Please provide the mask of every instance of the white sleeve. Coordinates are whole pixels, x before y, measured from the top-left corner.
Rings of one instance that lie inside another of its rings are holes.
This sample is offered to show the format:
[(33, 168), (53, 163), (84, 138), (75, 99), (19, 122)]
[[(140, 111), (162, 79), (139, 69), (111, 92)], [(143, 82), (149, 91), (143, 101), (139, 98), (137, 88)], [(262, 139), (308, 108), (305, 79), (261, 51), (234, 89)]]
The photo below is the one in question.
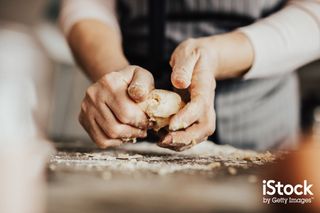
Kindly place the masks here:
[(316, 59), (320, 58), (320, 1), (316, 0), (295, 0), (289, 2), (283, 9), (276, 13), (253, 24), (239, 29), (239, 30), (247, 35), (253, 46), (255, 54), (254, 62), (251, 68), (244, 77), (246, 79), (266, 77), (293, 71), (294, 70)]
[(79, 21), (83, 19), (95, 19), (103, 22), (108, 25), (114, 27), (119, 32), (119, 26), (117, 21), (115, 5), (115, 0), (63, 0), (62, 3), (60, 15), (59, 20), (63, 31), (66, 36), (69, 32), (74, 24)]

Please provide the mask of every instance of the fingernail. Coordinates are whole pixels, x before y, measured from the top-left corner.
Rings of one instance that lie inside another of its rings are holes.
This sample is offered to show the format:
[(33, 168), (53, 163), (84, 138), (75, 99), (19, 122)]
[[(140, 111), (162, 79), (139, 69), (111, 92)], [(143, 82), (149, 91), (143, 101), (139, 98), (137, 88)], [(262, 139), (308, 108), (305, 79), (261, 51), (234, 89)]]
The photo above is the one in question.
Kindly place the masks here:
[(189, 83), (190, 83), (189, 80), (182, 76), (176, 76), (174, 79), (174, 81), (177, 87), (178, 86), (180, 88), (184, 88), (188, 87)]
[(169, 126), (169, 130), (174, 131), (180, 130), (181, 129), (185, 129), (187, 127), (187, 123), (183, 121), (177, 120), (175, 121), (171, 124)]

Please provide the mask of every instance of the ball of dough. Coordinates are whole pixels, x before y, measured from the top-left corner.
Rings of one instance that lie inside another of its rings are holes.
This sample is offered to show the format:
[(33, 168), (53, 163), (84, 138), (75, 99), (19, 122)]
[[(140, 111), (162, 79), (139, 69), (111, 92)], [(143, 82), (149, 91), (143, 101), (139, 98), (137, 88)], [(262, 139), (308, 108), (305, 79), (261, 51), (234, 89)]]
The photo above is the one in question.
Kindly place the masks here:
[(157, 131), (162, 128), (166, 126), (170, 123), (170, 118), (175, 114), (185, 105), (181, 98), (177, 93), (165, 90), (155, 89), (149, 94), (146, 100), (140, 103), (139, 104), (139, 105), (144, 112), (148, 115), (149, 119), (153, 124), (153, 129)]

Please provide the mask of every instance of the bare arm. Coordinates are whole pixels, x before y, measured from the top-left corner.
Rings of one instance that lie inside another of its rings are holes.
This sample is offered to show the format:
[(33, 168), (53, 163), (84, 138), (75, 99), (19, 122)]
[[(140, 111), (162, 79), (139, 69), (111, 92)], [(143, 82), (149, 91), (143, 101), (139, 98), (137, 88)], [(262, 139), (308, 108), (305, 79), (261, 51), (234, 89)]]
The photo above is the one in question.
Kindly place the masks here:
[(119, 70), (129, 65), (129, 64), (123, 53), (121, 43), (121, 37), (119, 33), (113, 28), (97, 20), (83, 20), (75, 24), (72, 28), (68, 36), (68, 42), (76, 59), (78, 63), (93, 82), (97, 81), (99, 79), (104, 75), (110, 72), (114, 71)]
[(87, 90), (81, 105), (81, 111), (79, 117), (79, 121), (95, 143), (101, 148), (105, 148), (118, 145), (129, 139), (146, 137), (146, 132), (148, 121), (146, 116), (137, 103), (145, 98), (154, 87), (154, 83), (153, 76), (146, 70), (138, 66), (130, 65), (125, 57), (122, 49), (121, 38), (117, 21), (113, 9), (114, 1), (110, 0), (106, 1), (102, 0), (64, 0), (63, 8), (60, 19), (62, 24), (63, 29), (76, 60), (83, 70), (94, 83)]

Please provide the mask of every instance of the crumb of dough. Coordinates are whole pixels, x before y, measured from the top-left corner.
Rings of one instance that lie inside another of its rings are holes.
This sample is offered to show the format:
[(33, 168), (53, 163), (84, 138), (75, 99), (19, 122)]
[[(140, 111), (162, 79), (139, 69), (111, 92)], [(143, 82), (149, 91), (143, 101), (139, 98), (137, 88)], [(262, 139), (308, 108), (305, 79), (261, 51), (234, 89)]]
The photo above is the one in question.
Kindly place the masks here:
[(220, 168), (221, 167), (221, 163), (219, 162), (213, 162), (209, 164), (208, 167), (209, 169), (213, 169)]
[(192, 145), (196, 145), (197, 143), (195, 139), (192, 139), (191, 143)]
[(117, 155), (117, 159), (122, 159), (127, 160), (125, 159), (129, 160), (134, 159), (138, 159), (143, 158), (143, 156), (139, 154), (131, 155), (130, 155), (126, 153), (120, 153)]
[(131, 154), (130, 159), (139, 159), (143, 158), (143, 155), (137, 154), (133, 155), (132, 156)]
[(272, 154), (268, 151), (267, 151), (263, 153), (259, 153), (257, 154), (256, 152), (248, 150), (245, 151), (247, 152), (243, 152), (237, 151), (235, 153), (235, 157), (240, 160), (244, 160), (254, 162), (260, 161), (261, 162), (271, 162), (275, 160), (275, 155)]
[(237, 172), (236, 168), (232, 167), (228, 167), (228, 170), (229, 174), (234, 175), (238, 174), (237, 173)]
[(127, 143), (136, 143), (137, 141), (137, 139), (135, 138), (122, 138), (122, 140), (121, 138), (122, 142)]
[(120, 153), (117, 155), (117, 159), (129, 159), (130, 155), (126, 153), (124, 154), (125, 153)]

